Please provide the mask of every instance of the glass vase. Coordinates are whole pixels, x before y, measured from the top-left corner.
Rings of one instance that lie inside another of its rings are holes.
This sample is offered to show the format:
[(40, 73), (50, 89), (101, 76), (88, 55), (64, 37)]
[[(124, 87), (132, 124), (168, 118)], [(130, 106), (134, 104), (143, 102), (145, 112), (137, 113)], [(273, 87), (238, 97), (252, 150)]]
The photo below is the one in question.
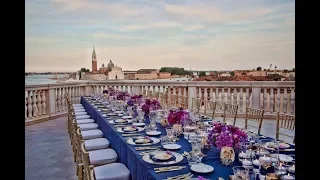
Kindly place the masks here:
[(235, 159), (235, 152), (233, 147), (229, 147), (225, 146), (221, 148), (220, 155), (220, 159), (222, 164), (228, 166), (228, 165), (232, 165)]

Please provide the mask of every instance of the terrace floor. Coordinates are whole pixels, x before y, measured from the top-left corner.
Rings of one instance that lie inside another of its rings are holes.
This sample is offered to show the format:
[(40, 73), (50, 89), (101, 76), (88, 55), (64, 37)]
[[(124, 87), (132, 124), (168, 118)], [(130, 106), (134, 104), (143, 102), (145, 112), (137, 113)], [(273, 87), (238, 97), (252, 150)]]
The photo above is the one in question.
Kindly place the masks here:
[[(73, 153), (71, 148), (70, 141), (67, 131), (67, 117), (57, 119), (30, 125), (25, 127), (25, 179), (28, 180), (77, 180), (76, 171), (76, 165), (73, 161)], [(276, 120), (264, 120), (261, 133), (267, 136), (275, 138)], [(244, 127), (244, 119), (237, 119), (236, 125), (239, 127)], [(289, 143), (293, 140), (288, 140)]]

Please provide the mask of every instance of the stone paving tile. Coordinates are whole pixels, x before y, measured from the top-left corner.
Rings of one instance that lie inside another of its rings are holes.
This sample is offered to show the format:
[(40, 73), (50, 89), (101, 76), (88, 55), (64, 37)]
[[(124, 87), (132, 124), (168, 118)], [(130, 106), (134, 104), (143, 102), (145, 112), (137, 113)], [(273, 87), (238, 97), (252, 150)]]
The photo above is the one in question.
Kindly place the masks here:
[[(77, 180), (76, 171), (76, 165), (73, 160), (73, 154), (71, 146), (69, 137), (67, 131), (66, 117), (57, 119), (31, 125), (25, 127), (25, 179), (28, 180)], [(276, 126), (276, 120), (264, 120), (263, 123), (261, 133), (267, 136), (275, 138)], [(238, 118), (236, 125), (239, 127), (244, 127), (244, 119)], [(218, 117), (214, 120), (222, 120), (222, 118)], [(289, 138), (288, 141), (290, 142), (293, 140)]]

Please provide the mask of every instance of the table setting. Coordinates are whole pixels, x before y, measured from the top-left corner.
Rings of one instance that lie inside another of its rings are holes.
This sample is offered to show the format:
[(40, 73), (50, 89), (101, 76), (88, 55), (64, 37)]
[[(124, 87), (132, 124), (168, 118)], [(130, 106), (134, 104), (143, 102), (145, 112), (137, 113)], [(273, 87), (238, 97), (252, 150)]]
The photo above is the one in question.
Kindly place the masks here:
[[(145, 98), (140, 95), (132, 95), (131, 97), (124, 92), (109, 91), (102, 94), (95, 94), (91, 96), (81, 97), (81, 102), (89, 113), (90, 116), (97, 117), (97, 122), (104, 134), (110, 141), (112, 146), (118, 154), (120, 162), (124, 163), (130, 171), (133, 179), (167, 179), (171, 180), (180, 179), (199, 179), (203, 180), (210, 179), (214, 180), (219, 179), (234, 179), (232, 180), (244, 179), (248, 180), (255, 179), (294, 179), (295, 166), (294, 161), (294, 145), (284, 142), (280, 142), (270, 138), (250, 132), (240, 128), (220, 122), (212, 122), (212, 119), (199, 114), (190, 112), (182, 108), (174, 108), (168, 109), (162, 108), (159, 102), (155, 99), (151, 99)], [(107, 113), (101, 109), (109, 109)]]

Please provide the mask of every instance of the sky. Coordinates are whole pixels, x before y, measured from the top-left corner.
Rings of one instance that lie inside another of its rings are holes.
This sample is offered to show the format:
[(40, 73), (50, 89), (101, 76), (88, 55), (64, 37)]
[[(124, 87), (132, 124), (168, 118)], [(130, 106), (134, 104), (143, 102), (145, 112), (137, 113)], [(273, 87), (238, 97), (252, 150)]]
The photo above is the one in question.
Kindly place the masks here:
[(279, 69), (291, 69), (295, 67), (295, 0), (290, 0), (26, 0), (25, 7), (25, 72), (45, 72), (76, 71), (83, 67), (91, 69), (91, 62), (93, 45), (96, 51), (99, 69), (103, 62), (106, 66), (110, 59), (124, 70), (135, 70), (143, 68), (180, 67), (193, 70), (222, 70), (253, 69), (259, 66), (267, 69), (271, 64)]

